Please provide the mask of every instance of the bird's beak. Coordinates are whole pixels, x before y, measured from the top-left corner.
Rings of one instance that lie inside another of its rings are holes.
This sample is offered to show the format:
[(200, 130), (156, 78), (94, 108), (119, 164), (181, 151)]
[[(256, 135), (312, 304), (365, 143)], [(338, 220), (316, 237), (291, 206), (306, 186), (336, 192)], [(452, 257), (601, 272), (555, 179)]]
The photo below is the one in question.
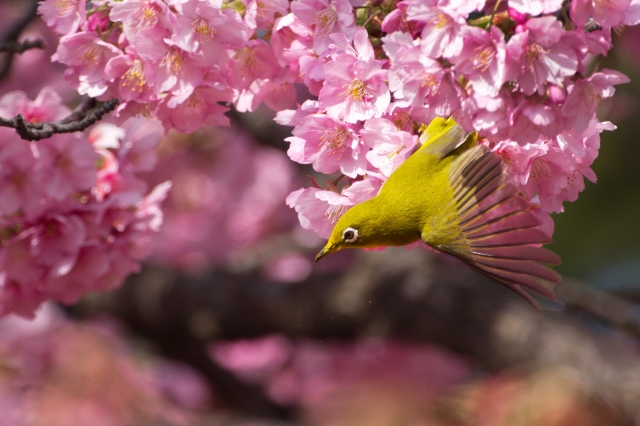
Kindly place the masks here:
[(314, 263), (319, 261), (322, 258), (328, 254), (329, 254), (335, 251), (334, 246), (327, 244), (318, 254), (315, 259)]

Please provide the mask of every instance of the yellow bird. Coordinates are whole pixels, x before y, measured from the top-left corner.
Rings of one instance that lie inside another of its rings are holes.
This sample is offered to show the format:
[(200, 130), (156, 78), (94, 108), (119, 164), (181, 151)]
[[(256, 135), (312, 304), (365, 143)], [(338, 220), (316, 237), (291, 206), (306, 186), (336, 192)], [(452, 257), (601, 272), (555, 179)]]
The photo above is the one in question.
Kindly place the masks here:
[(551, 242), (551, 238), (540, 229), (540, 221), (532, 211), (530, 204), (517, 187), (510, 182), (502, 159), (483, 145), (476, 145), (478, 135), (474, 132), (466, 136), (462, 128), (452, 119), (435, 118), (421, 136), (422, 146), (392, 173), (376, 197), (351, 208), (338, 220), (326, 245), (316, 258), (316, 262), (328, 254), (347, 248), (368, 248), (405, 245), (421, 240), (434, 249), (453, 255), (479, 271), (512, 289), (538, 310), (539, 306), (529, 292), (536, 293), (552, 301), (557, 300), (552, 288), (561, 282), (561, 277), (547, 265), (559, 265), (560, 257), (540, 245)]

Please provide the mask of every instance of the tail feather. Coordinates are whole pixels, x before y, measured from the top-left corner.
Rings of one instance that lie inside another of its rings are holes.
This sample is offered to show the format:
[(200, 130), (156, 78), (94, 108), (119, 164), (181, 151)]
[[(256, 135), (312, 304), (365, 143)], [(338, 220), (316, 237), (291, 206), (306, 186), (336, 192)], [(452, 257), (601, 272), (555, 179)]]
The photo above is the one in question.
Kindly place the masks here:
[(545, 244), (551, 242), (551, 237), (538, 228), (533, 228), (525, 228), (503, 231), (481, 236), (473, 237), (465, 235), (470, 244), (474, 247), (493, 247), (498, 246), (505, 247), (518, 246), (532, 244)]
[(516, 196), (503, 200), (484, 211), (478, 212), (474, 215), (466, 214), (460, 217), (460, 224), (461, 228), (468, 229), (505, 216), (514, 213), (528, 210), (530, 206), (526, 199), (520, 196)]
[(561, 262), (560, 258), (556, 254), (549, 250), (542, 248), (525, 245), (521, 246), (513, 247), (496, 246), (492, 247), (474, 248), (473, 255), (480, 258), (484, 257), (505, 259), (528, 260), (549, 265), (559, 265)]
[(541, 222), (532, 211), (529, 203), (516, 186), (510, 183), (504, 164), (500, 158), (483, 146), (475, 146), (462, 154), (454, 162), (450, 177), (459, 218), (459, 228), (462, 239), (458, 244), (435, 247), (457, 256), (477, 270), (510, 288), (535, 307), (539, 306), (532, 294), (538, 294), (552, 301), (557, 300), (552, 288), (561, 282), (561, 277), (547, 265), (558, 265), (561, 259), (554, 253), (540, 246), (551, 242), (550, 236), (540, 229)]
[(521, 211), (514, 213), (491, 220), (471, 228), (467, 228), (466, 233), (467, 237), (472, 237), (483, 236), (489, 234), (511, 230), (535, 227), (540, 225), (538, 218), (532, 213), (524, 211)]

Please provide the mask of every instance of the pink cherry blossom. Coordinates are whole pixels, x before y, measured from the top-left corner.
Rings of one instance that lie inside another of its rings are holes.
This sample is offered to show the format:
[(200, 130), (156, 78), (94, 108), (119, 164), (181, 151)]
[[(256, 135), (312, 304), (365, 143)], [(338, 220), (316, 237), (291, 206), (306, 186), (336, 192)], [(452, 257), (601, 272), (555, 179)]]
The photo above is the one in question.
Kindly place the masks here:
[(109, 2), (111, 9), (109, 16), (113, 22), (122, 22), (124, 33), (128, 40), (134, 40), (142, 31), (149, 30), (155, 34), (166, 32), (165, 28), (168, 29), (172, 28), (169, 8), (162, 0), (130, 0), (122, 2)]
[(611, 97), (615, 92), (614, 85), (630, 82), (628, 77), (616, 71), (604, 69), (600, 72), (596, 72), (588, 78), (578, 80), (568, 89), (569, 93), (562, 107), (563, 115), (568, 118), (577, 132), (581, 132), (585, 130), (594, 114), (599, 103), (603, 99)]
[(38, 169), (38, 162), (28, 141), (5, 138), (0, 144), (0, 215), (11, 215), (21, 211), (28, 220), (32, 220), (44, 211), (45, 197)]
[(543, 101), (537, 101), (530, 99), (523, 99), (516, 102), (516, 107), (511, 111), (510, 121), (511, 127), (509, 133), (510, 138), (523, 144), (530, 143), (534, 143), (538, 138), (543, 139), (548, 139), (555, 138), (565, 127), (564, 119), (559, 106), (549, 100)]
[(155, 119), (149, 119), (138, 117), (134, 117), (126, 120), (120, 127), (123, 131), (120, 145), (117, 152), (119, 162), (122, 172), (133, 173), (147, 172), (152, 170), (155, 166), (157, 159), (154, 151), (159, 144), (161, 139), (164, 134), (164, 129), (159, 121)]
[(283, 16), (287, 14), (289, 10), (289, 4), (288, 0), (269, 0), (265, 1), (249, 0), (246, 6), (245, 21), (250, 28), (256, 28), (263, 31), (267, 31), (272, 27), (275, 21), (279, 16)]
[(291, 11), (298, 19), (313, 29), (314, 39), (314, 49), (316, 53), (320, 55), (328, 48), (331, 40), (328, 36), (335, 33), (344, 34), (349, 38), (353, 37), (356, 29), (352, 6), (348, 0), (295, 0), (290, 5)]
[(467, 26), (461, 30), (461, 36), (464, 40), (464, 45), (459, 55), (451, 58), (455, 70), (462, 73), (471, 83), (474, 91), (486, 96), (496, 96), (505, 80), (505, 67), (506, 51), (503, 33), (498, 28), (491, 26), (488, 32), (479, 28)]
[(544, 83), (549, 82), (559, 85), (563, 83), (564, 78), (572, 75), (576, 72), (578, 65), (578, 59), (575, 51), (563, 32), (562, 25), (555, 17), (547, 16), (529, 20), (524, 26), (518, 27), (518, 33), (511, 38), (507, 44), (507, 61), (509, 65), (509, 71), (506, 79), (516, 79), (525, 94), (530, 95), (536, 92), (543, 94), (545, 90)]
[(605, 27), (611, 27), (622, 24), (626, 12), (630, 5), (631, 0), (618, 0), (614, 1), (606, 0), (576, 0), (571, 2), (571, 18), (576, 25), (584, 25), (591, 18), (598, 24)]
[(291, 107), (294, 103), (296, 96), (296, 91), (292, 83), (287, 81), (280, 83), (268, 79), (263, 80), (255, 80), (249, 87), (239, 92), (234, 102), (236, 107), (239, 112), (254, 111), (263, 104), (275, 111), (279, 111)]
[(435, 116), (445, 117), (450, 115), (460, 106), (461, 98), (461, 89), (454, 79), (452, 74), (443, 68), (439, 62), (425, 56), (416, 42), (412, 41), (410, 36), (405, 33), (395, 33), (384, 38), (384, 48), (392, 62), (389, 72), (389, 86), (394, 95), (397, 105), (403, 107), (410, 106), (417, 107), (411, 113), (427, 123)]
[(40, 92), (35, 100), (31, 101), (23, 91), (16, 91), (5, 94), (0, 99), (0, 116), (7, 117), (13, 117), (19, 114), (29, 123), (36, 123), (61, 120), (72, 112), (62, 103), (62, 99), (59, 94), (49, 87), (44, 87)]
[(110, 78), (104, 71), (109, 60), (121, 53), (115, 46), (100, 39), (97, 33), (89, 32), (81, 32), (74, 34), (70, 34), (61, 38), (54, 59), (70, 67), (69, 69), (71, 78), (77, 79), (76, 85), (79, 93), (95, 97), (102, 95), (107, 89)]
[(293, 136), (286, 139), (291, 144), (288, 153), (292, 160), (302, 164), (312, 164), (315, 170), (327, 174), (340, 170), (344, 174), (351, 177), (366, 173), (365, 147), (357, 134), (357, 127), (340, 121), (323, 114), (311, 114), (301, 119), (293, 131)]
[(318, 100), (321, 108), (332, 118), (341, 119), (349, 123), (355, 123), (360, 120), (364, 120), (381, 117), (385, 112), (390, 102), (390, 93), (385, 81), (388, 71), (382, 68), (384, 64), (383, 61), (372, 59), (373, 51), (365, 30), (360, 28), (354, 38), (354, 48), (359, 58), (349, 54), (338, 54), (332, 61), (328, 62), (325, 68), (325, 83), (320, 92)]
[(511, 114), (516, 105), (515, 99), (509, 89), (505, 85), (496, 97), (489, 97), (480, 95), (472, 91), (471, 96), (467, 97), (462, 104), (462, 108), (454, 115), (460, 124), (468, 131), (477, 130), (481, 136), (486, 138), (493, 142), (498, 142), (509, 138), (510, 125), (510, 120)]
[(268, 79), (273, 77), (279, 69), (279, 65), (271, 47), (264, 40), (251, 40), (246, 46), (238, 50), (234, 57), (229, 63), (229, 77), (230, 83), (234, 88), (241, 89), (248, 88), (256, 79)]
[(342, 194), (346, 196), (355, 203), (361, 203), (375, 197), (379, 192), (386, 178), (383, 174), (379, 174), (374, 172), (370, 172), (360, 180), (354, 182), (342, 190)]
[(162, 121), (165, 128), (174, 128), (185, 133), (191, 133), (205, 125), (229, 126), (229, 119), (223, 114), (230, 109), (219, 102), (231, 102), (234, 93), (229, 89), (221, 90), (211, 87), (197, 86), (187, 99), (176, 105), (173, 98), (165, 99), (159, 103), (157, 111), (157, 117)]
[(492, 150), (501, 157), (507, 168), (509, 176), (514, 184), (521, 185), (525, 185), (529, 179), (533, 160), (546, 154), (548, 148), (548, 144), (521, 144), (517, 142), (509, 140), (504, 140), (494, 145)]
[(132, 101), (147, 102), (155, 100), (157, 96), (150, 87), (147, 78), (151, 82), (155, 82), (155, 70), (157, 69), (150, 64), (146, 66), (144, 61), (140, 60), (138, 56), (132, 49), (128, 48), (126, 54), (119, 55), (109, 60), (105, 68), (105, 72), (110, 78), (114, 80), (118, 79), (118, 93), (121, 99), (125, 101)]
[(31, 250), (31, 256), (37, 259), (39, 264), (49, 268), (51, 276), (55, 277), (64, 275), (70, 271), (75, 263), (79, 250), (85, 239), (85, 228), (83, 222), (78, 216), (72, 215), (64, 215), (55, 214), (44, 218), (34, 227), (30, 238)]
[(277, 112), (274, 121), (281, 125), (291, 126), (295, 126), (299, 124), (303, 118), (311, 114), (316, 114), (319, 110), (319, 106), (317, 101), (309, 99), (311, 100), (307, 100), (295, 110), (282, 110)]
[(356, 203), (346, 197), (334, 192), (315, 188), (306, 188), (292, 192), (286, 199), (287, 206), (296, 209), (301, 226), (306, 229), (314, 231), (322, 238), (328, 238), (335, 224), (344, 213)]
[(57, 200), (61, 200), (68, 196), (75, 191), (88, 191), (96, 181), (96, 163), (98, 156), (87, 141), (73, 135), (63, 134), (39, 142), (38, 149), (41, 160), (45, 165), (42, 170), (43, 176), (43, 185), (47, 194)]
[(451, 7), (448, 3), (448, 0), (407, 0), (407, 16), (410, 21), (416, 21), (425, 25), (422, 31), (422, 50), (425, 55), (430, 58), (435, 59), (441, 56), (448, 58), (459, 54), (463, 46), (463, 40), (460, 35), (461, 30), (465, 24), (468, 13), (463, 13), (455, 7)]
[(315, 56), (313, 49), (313, 32), (293, 14), (291, 13), (276, 20), (273, 26), (270, 43), (277, 58), (281, 66), (290, 68), (294, 72), (300, 73), (300, 58), (304, 56)]
[(373, 149), (366, 154), (366, 157), (372, 165), (378, 169), (384, 175), (388, 177), (412, 152), (413, 148), (417, 145), (418, 137), (410, 133), (404, 131), (398, 130), (394, 123), (386, 119), (381, 118), (368, 120), (360, 132), (363, 141)]
[(407, 3), (403, 1), (396, 3), (396, 8), (386, 15), (382, 23), (381, 28), (385, 33), (389, 34), (396, 32), (413, 32), (410, 23), (409, 25), (406, 9), (407, 11)]
[(86, 0), (45, 0), (40, 3), (38, 7), (38, 11), (42, 16), (47, 25), (59, 34), (67, 34), (72, 33), (82, 26), (86, 19)]
[(144, 69), (146, 82), (154, 91), (158, 95), (168, 91), (181, 102), (189, 97), (193, 92), (194, 88), (202, 82), (205, 72), (201, 68), (201, 58), (181, 49), (170, 41), (163, 40), (161, 36), (153, 32), (148, 32), (137, 39), (136, 46), (137, 52), (146, 63)]
[(249, 38), (249, 30), (243, 22), (237, 12), (231, 9), (222, 10), (205, 2), (199, 2), (190, 12), (178, 17), (172, 29), (171, 38), (177, 47), (191, 53), (202, 52), (204, 63), (215, 64), (221, 57), (225, 48), (237, 49), (242, 48)]

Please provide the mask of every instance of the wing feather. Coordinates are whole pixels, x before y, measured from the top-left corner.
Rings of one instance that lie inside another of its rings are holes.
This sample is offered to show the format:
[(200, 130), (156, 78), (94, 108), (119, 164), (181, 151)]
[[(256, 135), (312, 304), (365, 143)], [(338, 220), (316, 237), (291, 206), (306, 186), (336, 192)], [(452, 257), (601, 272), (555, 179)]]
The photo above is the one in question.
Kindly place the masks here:
[(540, 309), (532, 294), (537, 294), (553, 301), (557, 300), (552, 288), (561, 282), (561, 277), (547, 265), (558, 265), (561, 259), (554, 253), (540, 246), (551, 242), (551, 237), (542, 230), (540, 221), (532, 211), (530, 204), (517, 187), (511, 183), (501, 158), (482, 145), (466, 150), (453, 163), (449, 179), (453, 189), (454, 198), (459, 217), (459, 238), (450, 244), (434, 246), (438, 249), (457, 256), (474, 268), (513, 290), (534, 307)]

